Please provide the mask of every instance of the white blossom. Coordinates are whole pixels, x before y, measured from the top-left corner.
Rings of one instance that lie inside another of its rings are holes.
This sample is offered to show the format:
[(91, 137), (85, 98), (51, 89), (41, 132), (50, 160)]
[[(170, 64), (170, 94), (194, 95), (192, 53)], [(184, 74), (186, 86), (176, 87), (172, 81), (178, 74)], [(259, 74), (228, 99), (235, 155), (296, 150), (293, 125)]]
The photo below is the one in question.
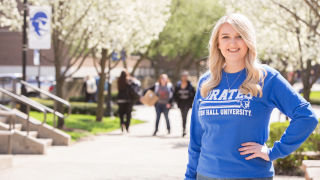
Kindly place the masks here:
[[(310, 59), (320, 64), (320, 37), (315, 35), (308, 26), (301, 22), (296, 20), (292, 15), (275, 3), (276, 2), (292, 10), (299, 16), (311, 22), (314, 18), (310, 12), (309, 7), (302, 0), (279, 0), (274, 2), (270, 0), (249, 0), (245, 1), (227, 0), (223, 4), (228, 4), (226, 7), (228, 13), (240, 12), (248, 17), (252, 21), (256, 28), (258, 52), (260, 59), (271, 59), (271, 65), (277, 68), (285, 70), (301, 70), (301, 65), (305, 66), (306, 61)], [(288, 64), (286, 66), (280, 62), (281, 59)], [(297, 38), (299, 38), (301, 45), (301, 52), (299, 48), (299, 42)], [(299, 34), (296, 34), (297, 30), (299, 30)], [(302, 58), (302, 64), (300, 58)]]
[[(54, 31), (59, 32), (59, 38), (67, 44), (72, 44), (77, 42), (86, 37), (89, 37), (88, 49), (94, 47), (100, 52), (102, 47), (108, 49), (110, 54), (113, 50), (119, 51), (124, 49), (129, 53), (135, 51), (144, 51), (150, 43), (158, 38), (159, 34), (163, 29), (170, 16), (170, 8), (171, 0), (150, 0), (148, 1), (140, 0), (56, 0), (29, 0), (29, 5), (48, 5), (54, 7), (52, 17), (52, 27)], [(22, 23), (22, 12), (18, 12), (16, 0), (0, 0), (0, 14), (0, 27), (8, 27), (12, 30), (21, 31)], [(72, 33), (69, 33), (72, 28)]]

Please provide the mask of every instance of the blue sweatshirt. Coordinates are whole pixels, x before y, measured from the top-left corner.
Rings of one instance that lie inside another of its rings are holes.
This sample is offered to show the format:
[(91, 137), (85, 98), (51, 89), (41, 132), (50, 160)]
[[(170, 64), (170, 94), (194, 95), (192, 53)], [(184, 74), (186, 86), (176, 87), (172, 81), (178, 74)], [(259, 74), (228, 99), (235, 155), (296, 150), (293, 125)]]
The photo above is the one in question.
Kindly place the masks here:
[[(200, 94), (200, 89), (203, 82), (209, 78), (210, 72), (206, 73), (200, 78), (192, 109), (190, 133), (190, 139), (188, 151), (189, 159), (185, 176), (185, 180), (195, 180), (197, 172), (204, 176), (215, 178), (241, 178), (272, 177), (274, 173), (272, 161), (276, 159), (285, 157), (297, 149), (307, 138), (313, 131), (317, 125), (318, 121), (309, 103), (297, 93), (279, 72), (266, 65), (262, 65), (267, 74), (264, 82), (262, 98), (241, 94), (238, 89), (246, 77), (246, 68), (236, 73), (230, 73), (222, 72), (222, 79), (219, 85), (209, 92), (207, 97), (203, 98)], [(282, 136), (280, 140), (275, 142), (273, 147), (268, 149), (270, 161), (267, 161), (261, 158), (256, 158), (249, 160), (244, 159), (250, 155), (240, 155), (239, 149), (244, 142), (255, 142), (263, 145), (267, 141), (269, 133), (269, 124), (271, 112), (275, 108), (277, 108), (283, 113), (291, 118), (290, 124)], [(229, 84), (233, 86), (229, 90), (226, 78), (227, 75)]]

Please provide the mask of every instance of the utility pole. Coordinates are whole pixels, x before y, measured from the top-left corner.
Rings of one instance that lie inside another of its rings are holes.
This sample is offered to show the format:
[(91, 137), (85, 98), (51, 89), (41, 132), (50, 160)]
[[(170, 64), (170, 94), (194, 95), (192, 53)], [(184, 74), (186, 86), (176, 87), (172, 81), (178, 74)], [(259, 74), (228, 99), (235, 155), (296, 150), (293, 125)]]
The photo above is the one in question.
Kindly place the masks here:
[[(23, 29), (22, 40), (23, 38), (22, 47), (22, 80), (26, 81), (26, 74), (27, 56), (27, 51), (28, 47), (27, 42), (27, 34), (26, 30), (27, 26), (27, 11), (28, 7), (27, 2), (28, 4), (27, 0), (24, 0), (23, 5)], [(27, 94), (26, 88), (23, 84), (21, 87), (21, 91), (22, 95), (26, 96)], [(26, 112), (26, 106), (22, 104), (21, 109), (24, 112)]]

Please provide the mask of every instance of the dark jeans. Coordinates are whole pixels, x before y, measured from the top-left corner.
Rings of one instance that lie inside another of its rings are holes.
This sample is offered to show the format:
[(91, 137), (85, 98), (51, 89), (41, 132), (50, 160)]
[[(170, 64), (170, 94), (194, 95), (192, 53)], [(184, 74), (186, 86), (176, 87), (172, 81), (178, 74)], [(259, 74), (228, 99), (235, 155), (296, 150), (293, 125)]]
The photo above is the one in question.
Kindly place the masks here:
[(161, 113), (163, 113), (165, 117), (166, 120), (167, 130), (170, 131), (170, 123), (168, 115), (169, 111), (169, 108), (166, 107), (166, 104), (155, 103), (157, 104), (155, 104), (156, 114), (156, 119), (155, 132), (159, 131), (158, 130), (159, 123), (161, 115)]
[[(127, 130), (129, 129), (131, 117), (132, 108), (132, 104), (130, 103), (118, 103), (119, 107), (119, 111), (120, 123), (120, 127), (124, 124)], [(126, 116), (126, 121), (124, 121), (124, 116)]]
[(197, 180), (273, 180), (273, 177), (256, 178), (213, 178), (204, 176), (198, 173), (196, 179)]
[(87, 102), (95, 102), (95, 93), (89, 94), (91, 93), (86, 93), (85, 100)]
[(187, 118), (188, 112), (190, 108), (190, 106), (185, 105), (184, 107), (183, 105), (179, 107), (182, 117), (182, 124), (183, 130), (185, 133)]

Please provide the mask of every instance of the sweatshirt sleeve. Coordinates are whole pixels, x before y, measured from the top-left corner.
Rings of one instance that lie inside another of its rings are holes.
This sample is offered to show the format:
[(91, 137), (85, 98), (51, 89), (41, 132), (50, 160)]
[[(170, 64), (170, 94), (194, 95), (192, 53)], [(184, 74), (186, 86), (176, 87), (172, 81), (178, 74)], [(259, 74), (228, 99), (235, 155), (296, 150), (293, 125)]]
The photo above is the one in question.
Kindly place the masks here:
[(316, 116), (311, 107), (310, 103), (305, 100), (301, 95), (297, 93), (287, 81), (279, 72), (271, 79), (271, 85), (267, 88), (270, 89), (270, 93), (268, 97), (272, 104), (291, 119), (290, 123), (288, 127), (283, 134), (279, 141), (275, 142), (272, 148), (269, 148), (268, 154), (271, 161), (284, 157), (288, 155), (297, 149), (308, 137), (313, 131), (316, 127), (318, 123)]
[(193, 103), (191, 115), (190, 136), (190, 140), (188, 150), (188, 159), (189, 157), (187, 168), (185, 175), (185, 180), (195, 180), (197, 172), (196, 172), (198, 164), (199, 154), (200, 156), (201, 141), (203, 133), (203, 130), (199, 121), (198, 114), (199, 105), (199, 101), (197, 101), (201, 98), (200, 91), (200, 82), (199, 82), (195, 97)]

